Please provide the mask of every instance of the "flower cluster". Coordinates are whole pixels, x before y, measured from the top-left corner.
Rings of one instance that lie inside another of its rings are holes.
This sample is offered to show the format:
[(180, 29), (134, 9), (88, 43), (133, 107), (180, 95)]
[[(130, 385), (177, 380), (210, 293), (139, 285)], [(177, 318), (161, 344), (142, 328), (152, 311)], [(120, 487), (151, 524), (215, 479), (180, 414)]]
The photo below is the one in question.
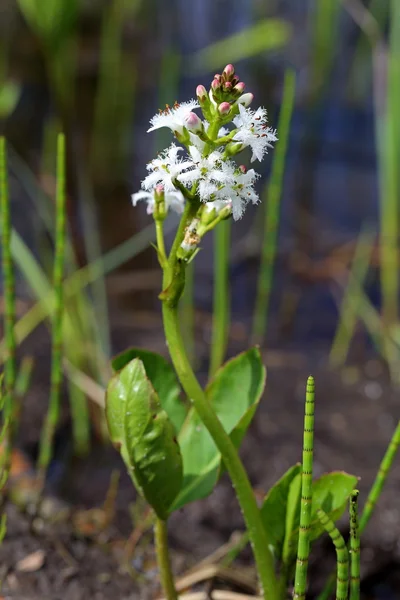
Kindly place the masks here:
[[(256, 203), (260, 200), (253, 186), (259, 176), (253, 169), (246, 170), (243, 165), (239, 166), (231, 159), (248, 147), (251, 151), (251, 161), (261, 161), (268, 149), (277, 138), (274, 130), (267, 126), (267, 112), (261, 107), (254, 111), (249, 107), (253, 99), (252, 93), (244, 93), (245, 84), (239, 80), (232, 65), (227, 65), (222, 73), (214, 76), (209, 92), (200, 84), (196, 90), (197, 99), (167, 107), (151, 118), (149, 132), (164, 127), (170, 128), (180, 145), (172, 144), (147, 165), (148, 174), (141, 183), (142, 190), (132, 196), (134, 205), (141, 200), (146, 200), (148, 213), (153, 213), (155, 204), (154, 193), (157, 186), (165, 191), (165, 207), (181, 213), (185, 203), (196, 198), (209, 205), (207, 209), (218, 212), (224, 209), (224, 216), (229, 208), (234, 219), (240, 219), (248, 202)], [(201, 109), (203, 120), (195, 113), (196, 109)]]

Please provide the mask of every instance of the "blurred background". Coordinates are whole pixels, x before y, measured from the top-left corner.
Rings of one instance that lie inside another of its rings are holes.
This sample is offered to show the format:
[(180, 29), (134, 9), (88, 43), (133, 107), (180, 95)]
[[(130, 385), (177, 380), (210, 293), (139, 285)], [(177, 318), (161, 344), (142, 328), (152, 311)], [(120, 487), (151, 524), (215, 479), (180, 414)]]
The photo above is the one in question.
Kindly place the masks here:
[[(155, 232), (143, 205), (133, 210), (130, 195), (139, 189), (148, 162), (171, 141), (169, 129), (147, 134), (148, 122), (160, 107), (194, 97), (197, 84), (209, 85), (214, 74), (230, 62), (255, 96), (254, 105), (267, 107), (270, 126), (277, 129), (283, 100), (289, 101), (288, 73), (295, 74), (294, 106), (285, 131), (278, 129), (280, 153), (272, 149), (259, 167), (261, 206), (249, 207), (242, 221), (231, 224), (229, 269), (230, 305), (226, 344), (228, 356), (247, 347), (250, 341), (261, 343), (270, 378), (267, 399), (243, 455), (252, 457), (252, 473), (260, 487), (266, 487), (299, 456), (303, 387), (308, 371), (316, 373), (321, 398), (318, 469), (346, 468), (362, 475), (367, 490), (400, 413), (395, 391), (400, 379), (399, 276), (400, 118), (400, 3), (396, 0), (40, 0), (0, 0), (0, 124), (8, 145), (14, 231), (13, 253), (18, 273), (18, 337), (23, 353), (35, 355), (34, 390), (22, 415), (21, 444), (26, 451), (34, 454), (47, 400), (49, 368), (41, 358), (48, 356), (49, 336), (45, 326), (49, 315), (54, 234), (55, 154), (57, 132), (63, 130), (67, 137), (68, 236), (66, 285), (68, 316), (66, 391), (68, 398), (51, 477), (68, 499), (90, 505), (104, 495), (111, 467), (106, 458), (97, 476), (93, 470), (104, 450), (89, 451), (94, 440), (105, 439), (104, 423), (95, 401), (109, 377), (109, 357), (132, 344), (167, 354), (157, 299), (161, 277), (152, 247)], [(181, 309), (188, 343), (200, 376), (207, 372), (211, 339), (215, 248), (210, 234), (198, 256)], [(221, 503), (231, 503), (228, 485), (202, 505), (209, 521), (193, 509), (185, 517), (211, 534), (202, 549), (213, 548), (217, 529), (221, 538), (234, 526), (220, 515)], [(398, 510), (389, 509), (395, 495), (383, 499), (384, 527), (378, 519), (379, 535), (392, 553), (400, 531)], [(272, 468), (266, 472), (262, 455), (254, 459), (254, 445), (269, 439), (273, 451)], [(74, 483), (66, 477), (65, 455), (92, 456), (75, 468)], [(165, 224), (171, 237), (177, 223), (173, 214)], [(90, 491), (83, 486), (89, 474), (93, 477)], [(399, 479), (393, 483), (392, 494), (398, 493)], [(298, 415), (296, 423), (288, 422), (288, 415)]]

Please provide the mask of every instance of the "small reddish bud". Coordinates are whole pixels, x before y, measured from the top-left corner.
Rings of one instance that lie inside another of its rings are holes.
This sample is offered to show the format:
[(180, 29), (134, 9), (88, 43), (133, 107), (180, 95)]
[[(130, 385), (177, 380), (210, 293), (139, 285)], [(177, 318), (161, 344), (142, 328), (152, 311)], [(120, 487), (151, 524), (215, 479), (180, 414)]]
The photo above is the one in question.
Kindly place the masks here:
[(244, 175), (247, 171), (247, 169), (245, 165), (241, 165), (240, 164), (239, 169)]
[(220, 73), (219, 75), (218, 73), (214, 75), (214, 79), (215, 79), (220, 82), (222, 77)]
[(155, 185), (154, 192), (156, 199), (160, 199), (163, 198), (164, 194), (164, 186), (161, 184)]
[(199, 100), (201, 101), (206, 99), (207, 97), (207, 92), (204, 86), (202, 85), (198, 85), (196, 89), (196, 94)]
[(232, 85), (234, 86), (238, 84), (240, 80), (238, 76), (236, 75), (232, 78), (231, 82), (232, 80)]
[(244, 94), (238, 98), (237, 102), (247, 107), (250, 105), (253, 100), (254, 96), (252, 93), (246, 93)]
[(231, 64), (227, 64), (223, 71), (223, 75), (228, 79), (232, 78), (235, 72), (234, 66)]
[(220, 114), (225, 116), (226, 115), (230, 112), (231, 108), (231, 106), (229, 102), (222, 102), (218, 107), (218, 111)]
[(224, 88), (225, 90), (230, 91), (232, 88), (232, 83), (228, 81), (224, 83)]
[(188, 130), (192, 132), (197, 132), (202, 130), (203, 125), (201, 120), (198, 116), (198, 115), (193, 112), (190, 112), (185, 116), (184, 121), (185, 125)]
[(211, 84), (211, 88), (213, 91), (217, 91), (220, 87), (220, 82), (216, 79), (214, 79)]
[(242, 94), (244, 91), (246, 86), (244, 82), (239, 82), (234, 86), (234, 90), (239, 93)]

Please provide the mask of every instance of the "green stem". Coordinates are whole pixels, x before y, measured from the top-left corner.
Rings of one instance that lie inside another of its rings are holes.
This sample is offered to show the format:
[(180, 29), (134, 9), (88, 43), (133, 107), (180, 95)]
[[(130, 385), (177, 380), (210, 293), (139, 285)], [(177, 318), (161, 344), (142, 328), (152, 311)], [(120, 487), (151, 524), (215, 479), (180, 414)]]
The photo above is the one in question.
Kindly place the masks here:
[(317, 509), (317, 516), (324, 528), (331, 538), (336, 550), (337, 560), (336, 596), (336, 600), (347, 600), (348, 596), (349, 578), (349, 554), (343, 537), (333, 522), (322, 509)]
[(59, 134), (57, 141), (57, 179), (56, 202), (56, 240), (54, 264), (53, 279), (55, 298), (55, 307), (52, 322), (52, 355), (50, 401), (41, 437), (38, 463), (39, 469), (39, 481), (42, 487), (51, 457), (54, 434), (59, 419), (62, 371), (63, 321), (64, 305), (63, 282), (65, 255), (66, 223), (66, 200), (65, 177), (65, 138), (63, 134)]
[(166, 251), (165, 246), (163, 228), (163, 220), (155, 219), (156, 235), (158, 255), (160, 265), (163, 269), (167, 261)]
[(186, 268), (185, 286), (180, 305), (180, 316), (184, 341), (188, 356), (191, 364), (196, 368), (195, 359), (195, 321), (194, 298), (195, 268), (195, 264), (193, 260)]
[(14, 392), (16, 376), (16, 343), (14, 329), (16, 317), (15, 298), (15, 282), (11, 248), (11, 225), (10, 204), (7, 169), (6, 141), (4, 137), (0, 137), (0, 196), (2, 267), (4, 282), (4, 326), (6, 346), (6, 357), (4, 369), (4, 427), (7, 427), (7, 447), (2, 465), (7, 471), (11, 458), (11, 451), (18, 420), (19, 404), (14, 396)]
[(155, 541), (156, 551), (161, 583), (166, 600), (178, 600), (178, 596), (175, 587), (171, 566), (168, 547), (167, 522), (156, 517), (155, 526)]
[(229, 261), (229, 257), (231, 230), (231, 219), (220, 222), (214, 231), (214, 282), (213, 313), (211, 352), (209, 374), (209, 379), (214, 375), (218, 368), (222, 365), (226, 350), (229, 326)]
[(257, 286), (256, 300), (254, 312), (252, 336), (254, 342), (262, 343), (266, 330), (274, 264), (276, 253), (280, 204), (282, 193), (283, 182), (291, 119), (294, 105), (295, 93), (295, 72), (290, 69), (285, 72), (283, 99), (278, 125), (279, 139), (273, 156), (272, 169), (266, 195), (267, 201), (265, 206), (264, 235), (261, 260)]
[(360, 544), (358, 516), (358, 498), (359, 492), (356, 490), (352, 492), (350, 499), (350, 600), (359, 600), (360, 596)]
[(369, 493), (360, 519), (359, 525), (360, 535), (362, 534), (369, 521), (387, 478), (400, 444), (400, 421), (399, 421), (381, 463), (377, 474), (375, 480)]
[[(278, 600), (277, 580), (275, 575), (273, 559), (269, 546), (269, 541), (263, 526), (255, 496), (245, 470), (234, 445), (213, 410), (194, 374), (186, 354), (178, 322), (177, 307), (163, 301), (163, 314), (164, 328), (171, 358), (181, 383), (185, 392), (192, 402), (200, 418), (209, 432), (220, 452), (230, 476), (240, 504), (248, 531), (265, 599), (272, 600)], [(164, 281), (168, 283), (169, 274), (165, 272)]]
[(295, 575), (295, 581), (293, 597), (296, 600), (304, 600), (306, 595), (308, 562), (309, 558), (312, 500), (313, 455), (314, 435), (314, 406), (315, 386), (313, 376), (307, 379), (304, 428), (302, 466), (302, 487), (301, 498), (300, 521), (298, 548)]

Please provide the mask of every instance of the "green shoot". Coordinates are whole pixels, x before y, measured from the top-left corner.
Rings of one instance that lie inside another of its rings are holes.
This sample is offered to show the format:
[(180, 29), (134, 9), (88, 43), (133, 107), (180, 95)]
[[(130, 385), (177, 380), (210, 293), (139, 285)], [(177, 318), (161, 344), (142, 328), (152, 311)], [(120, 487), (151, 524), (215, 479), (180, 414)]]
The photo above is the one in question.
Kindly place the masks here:
[(65, 138), (63, 134), (59, 134), (57, 142), (57, 181), (56, 204), (56, 239), (53, 280), (55, 296), (55, 307), (52, 322), (52, 353), (50, 398), (49, 406), (41, 436), (38, 464), (40, 486), (44, 485), (45, 477), (52, 453), (53, 440), (59, 417), (62, 376), (63, 330), (64, 299), (63, 284), (65, 253), (66, 223), (65, 157)]
[(359, 600), (360, 596), (360, 536), (358, 517), (358, 498), (359, 492), (356, 490), (352, 492), (350, 499), (350, 600)]
[(287, 70), (285, 74), (282, 105), (279, 117), (278, 126), (279, 137), (273, 157), (271, 176), (267, 186), (265, 197), (266, 202), (265, 209), (264, 235), (260, 268), (259, 272), (253, 321), (252, 337), (255, 342), (260, 343), (264, 340), (266, 331), (274, 264), (276, 253), (279, 219), (280, 204), (282, 192), (286, 157), (289, 137), (291, 119), (293, 111), (295, 96), (295, 74), (293, 70)]
[(224, 360), (227, 344), (229, 329), (230, 314), (229, 271), (229, 263), (231, 231), (231, 222), (228, 220), (220, 223), (218, 227), (214, 230), (214, 276), (213, 299), (213, 312), (212, 335), (209, 375), (210, 380)]
[(337, 558), (336, 596), (336, 600), (347, 600), (348, 596), (349, 578), (349, 554), (343, 537), (333, 522), (322, 509), (318, 509), (317, 514), (320, 521), (326, 531), (329, 535), (335, 547)]
[(310, 549), (310, 537), (312, 506), (312, 488), (313, 466), (314, 428), (314, 413), (315, 385), (313, 377), (311, 376), (307, 379), (304, 427), (301, 485), (300, 525), (297, 557), (295, 575), (295, 580), (293, 596), (294, 600), (304, 600), (306, 595), (308, 562)]

